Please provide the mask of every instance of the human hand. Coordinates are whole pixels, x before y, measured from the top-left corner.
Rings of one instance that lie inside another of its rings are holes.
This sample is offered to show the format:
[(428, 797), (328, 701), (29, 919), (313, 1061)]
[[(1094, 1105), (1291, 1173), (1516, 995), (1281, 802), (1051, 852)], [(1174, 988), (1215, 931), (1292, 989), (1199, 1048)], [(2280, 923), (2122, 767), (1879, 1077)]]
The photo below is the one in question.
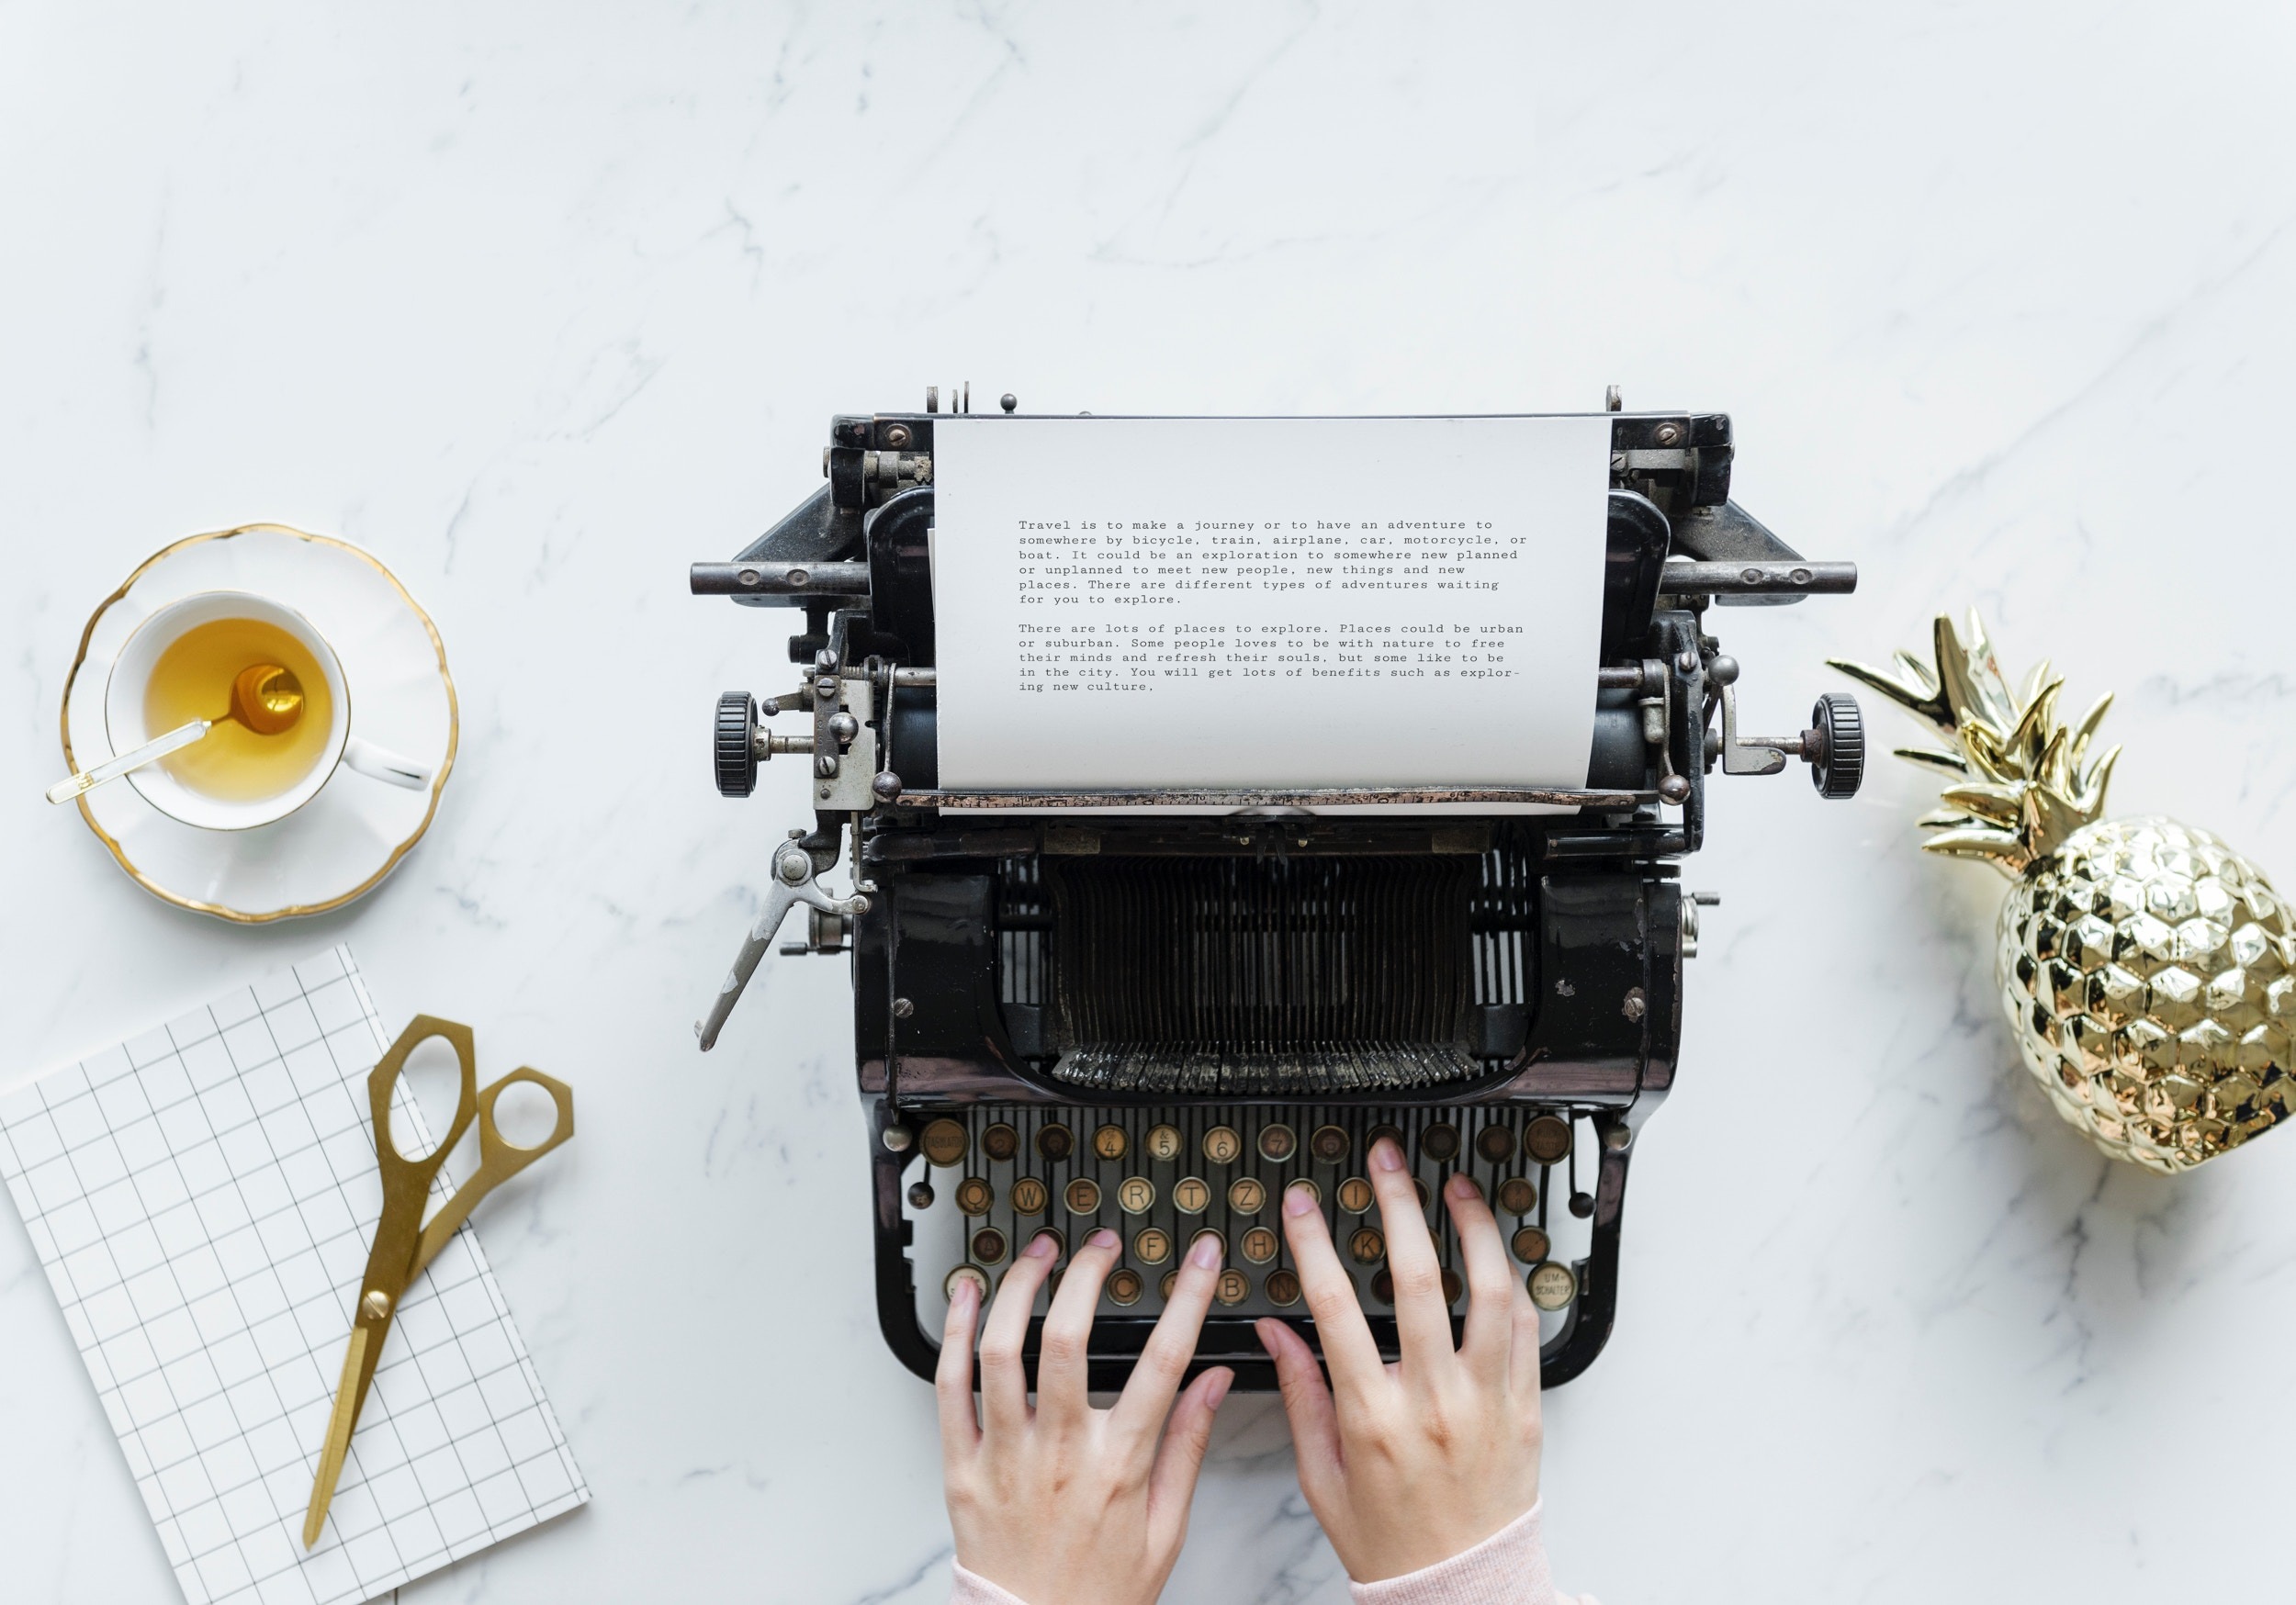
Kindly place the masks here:
[(1447, 1559), (1501, 1531), (1537, 1503), (1541, 1431), (1538, 1315), (1509, 1263), (1496, 1219), (1472, 1179), (1455, 1173), (1443, 1191), (1458, 1233), (1470, 1299), (1462, 1344), (1456, 1350), (1436, 1253), (1402, 1150), (1384, 1137), (1370, 1150), (1369, 1174), (1380, 1206), (1401, 1358), (1384, 1364), (1315, 1198), (1295, 1184), (1283, 1200), (1284, 1227), (1332, 1377), (1327, 1390), (1311, 1347), (1281, 1319), (1263, 1319), (1256, 1329), (1277, 1366), (1304, 1495), (1352, 1578), (1363, 1583), (1394, 1577)]
[(1178, 1556), (1214, 1414), (1234, 1378), (1227, 1367), (1207, 1371), (1173, 1402), (1194, 1350), (1221, 1265), (1221, 1243), (1208, 1233), (1190, 1247), (1166, 1306), (1114, 1409), (1097, 1410), (1087, 1401), (1086, 1345), (1103, 1282), (1118, 1260), (1120, 1239), (1103, 1228), (1079, 1247), (1053, 1297), (1040, 1337), (1036, 1406), (1030, 1407), (1021, 1350), (1037, 1295), (1052, 1270), (1058, 1240), (1041, 1233), (1005, 1274), (982, 1333), (980, 1410), (976, 1419), (971, 1371), (980, 1293), (971, 1281), (961, 1282), (951, 1299), (937, 1375), (947, 1502), (960, 1565), (1033, 1605), (1148, 1605), (1156, 1599)]

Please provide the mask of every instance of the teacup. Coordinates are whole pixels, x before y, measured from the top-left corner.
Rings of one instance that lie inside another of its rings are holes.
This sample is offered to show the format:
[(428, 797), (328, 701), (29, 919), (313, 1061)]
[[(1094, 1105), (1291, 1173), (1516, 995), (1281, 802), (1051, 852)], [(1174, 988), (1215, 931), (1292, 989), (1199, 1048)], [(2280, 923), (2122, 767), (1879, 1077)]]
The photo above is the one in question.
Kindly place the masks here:
[[(187, 783), (163, 760), (129, 772), (126, 780), (158, 810), (186, 824), (208, 829), (242, 830), (280, 820), (307, 803), (340, 769), (410, 790), (428, 788), (433, 771), (353, 735), (353, 692), (332, 645), (301, 613), (271, 599), (242, 591), (211, 590), (184, 597), (154, 612), (135, 627), (111, 665), (103, 697), (106, 729), (113, 752), (124, 752), (166, 732), (149, 727), (145, 705), (154, 670), (166, 652), (192, 630), (218, 621), (246, 620), (276, 628), (300, 646), (323, 683), (324, 698), (308, 697), (307, 705), (328, 724), (310, 769), (277, 791), (252, 798), (225, 798)], [(219, 691), (215, 708), (200, 714), (214, 719), (225, 712)]]

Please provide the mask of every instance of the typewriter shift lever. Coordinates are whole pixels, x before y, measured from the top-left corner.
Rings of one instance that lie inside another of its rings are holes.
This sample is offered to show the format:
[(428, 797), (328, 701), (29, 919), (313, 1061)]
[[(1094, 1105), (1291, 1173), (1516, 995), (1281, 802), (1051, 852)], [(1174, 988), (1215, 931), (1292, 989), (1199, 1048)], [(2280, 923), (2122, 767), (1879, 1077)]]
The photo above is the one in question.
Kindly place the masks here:
[(696, 1023), (695, 1028), (702, 1050), (710, 1049), (791, 907), (801, 903), (828, 915), (857, 915), (868, 912), (869, 899), (858, 887), (854, 894), (839, 900), (817, 884), (812, 858), (799, 843), (805, 833), (797, 831), (775, 851), (772, 862), (773, 876), (765, 908), (753, 925), (705, 1019)]

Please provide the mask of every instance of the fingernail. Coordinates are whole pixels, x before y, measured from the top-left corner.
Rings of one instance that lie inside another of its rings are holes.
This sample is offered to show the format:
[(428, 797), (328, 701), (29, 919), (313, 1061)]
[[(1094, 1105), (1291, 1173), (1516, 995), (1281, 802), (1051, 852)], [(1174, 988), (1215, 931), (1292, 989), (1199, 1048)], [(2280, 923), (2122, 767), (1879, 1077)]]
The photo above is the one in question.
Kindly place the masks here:
[(1057, 1240), (1048, 1232), (1040, 1232), (1030, 1243), (1023, 1252), (1029, 1256), (1038, 1258), (1052, 1258), (1057, 1251)]
[(1111, 1249), (1118, 1246), (1120, 1240), (1116, 1232), (1109, 1229), (1102, 1228), (1092, 1232), (1086, 1240), (1086, 1246), (1103, 1249)]
[(1287, 1215), (1297, 1217), (1311, 1213), (1316, 1207), (1316, 1198), (1305, 1184), (1296, 1183), (1286, 1189), (1283, 1207)]
[(1222, 1260), (1222, 1245), (1216, 1236), (1207, 1233), (1199, 1238), (1191, 1248), (1190, 1263), (1199, 1267), (1208, 1269), (1218, 1269)]
[(1480, 1190), (1471, 1177), (1463, 1172), (1454, 1173), (1446, 1184), (1446, 1189), (1452, 1196), (1463, 1202), (1480, 1197)]
[(1371, 1147), (1371, 1162), (1379, 1169), (1391, 1172), (1404, 1169), (1404, 1157), (1399, 1146), (1392, 1139), (1383, 1137)]
[(1216, 1412), (1227, 1396), (1233, 1380), (1233, 1373), (1224, 1372), (1215, 1375), (1215, 1380), (1209, 1386), (1206, 1396), (1208, 1407)]
[(951, 1305), (953, 1311), (959, 1314), (968, 1314), (977, 1307), (981, 1289), (969, 1276), (959, 1280), (951, 1296)]

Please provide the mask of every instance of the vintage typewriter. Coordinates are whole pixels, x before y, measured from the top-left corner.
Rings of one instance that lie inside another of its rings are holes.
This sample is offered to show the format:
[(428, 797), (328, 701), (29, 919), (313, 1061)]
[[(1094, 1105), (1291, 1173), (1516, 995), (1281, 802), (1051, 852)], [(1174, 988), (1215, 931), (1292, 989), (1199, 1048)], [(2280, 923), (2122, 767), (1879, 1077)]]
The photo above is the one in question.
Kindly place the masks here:
[[(1227, 1259), (1198, 1362), (1232, 1364), (1244, 1388), (1275, 1386), (1251, 1322), (1275, 1313), (1312, 1332), (1277, 1219), (1279, 1195), (1296, 1179), (1314, 1184), (1382, 1346), (1396, 1341), (1379, 1216), (1362, 1171), (1367, 1145), (1384, 1131), (1399, 1139), (1431, 1201), (1451, 1169), (1469, 1170), (1492, 1200), (1545, 1323), (1545, 1381), (1575, 1377), (1604, 1346), (1616, 1310), (1623, 1196), (1637, 1135), (1674, 1082), (1685, 959), (1696, 953), (1700, 904), (1677, 880), (1676, 861), (1702, 846), (1709, 774), (1775, 774), (1799, 757), (1823, 797), (1851, 796), (1865, 759), (1857, 704), (1829, 692), (1795, 735), (1740, 735), (1734, 661), (1707, 630), (1709, 605), (1773, 606), (1855, 589), (1853, 566), (1805, 560), (1729, 499), (1733, 429), (1725, 414), (1622, 411), (1612, 391), (1610, 485), (1592, 765), (1584, 790), (958, 796), (937, 786), (936, 631), (929, 567), (936, 393), (920, 411), (834, 418), (819, 491), (731, 561), (694, 565), (692, 591), (804, 614), (788, 645), (798, 683), (762, 701), (731, 691), (717, 703), (714, 770), (724, 795), (749, 796), (761, 761), (787, 753), (810, 768), (813, 822), (771, 848), (764, 907), (698, 1035), (707, 1049), (790, 909), (804, 908), (802, 937), (781, 952), (850, 956), (859, 1089), (868, 1115), (879, 1320), (889, 1345), (913, 1372), (930, 1376), (948, 1290), (960, 1276), (991, 1285), (1034, 1232), (1119, 1231), (1124, 1258), (1108, 1282), (1091, 1342), (1094, 1386), (1120, 1386), (1196, 1235), (1220, 1232)], [(1570, 814), (1316, 814), (1318, 802), (1560, 802)], [(997, 813), (1010, 804), (1220, 806), (1214, 815)], [(854, 892), (838, 897), (822, 880), (850, 851)], [(1438, 1199), (1429, 1214), (1447, 1265), (1457, 1251)]]

